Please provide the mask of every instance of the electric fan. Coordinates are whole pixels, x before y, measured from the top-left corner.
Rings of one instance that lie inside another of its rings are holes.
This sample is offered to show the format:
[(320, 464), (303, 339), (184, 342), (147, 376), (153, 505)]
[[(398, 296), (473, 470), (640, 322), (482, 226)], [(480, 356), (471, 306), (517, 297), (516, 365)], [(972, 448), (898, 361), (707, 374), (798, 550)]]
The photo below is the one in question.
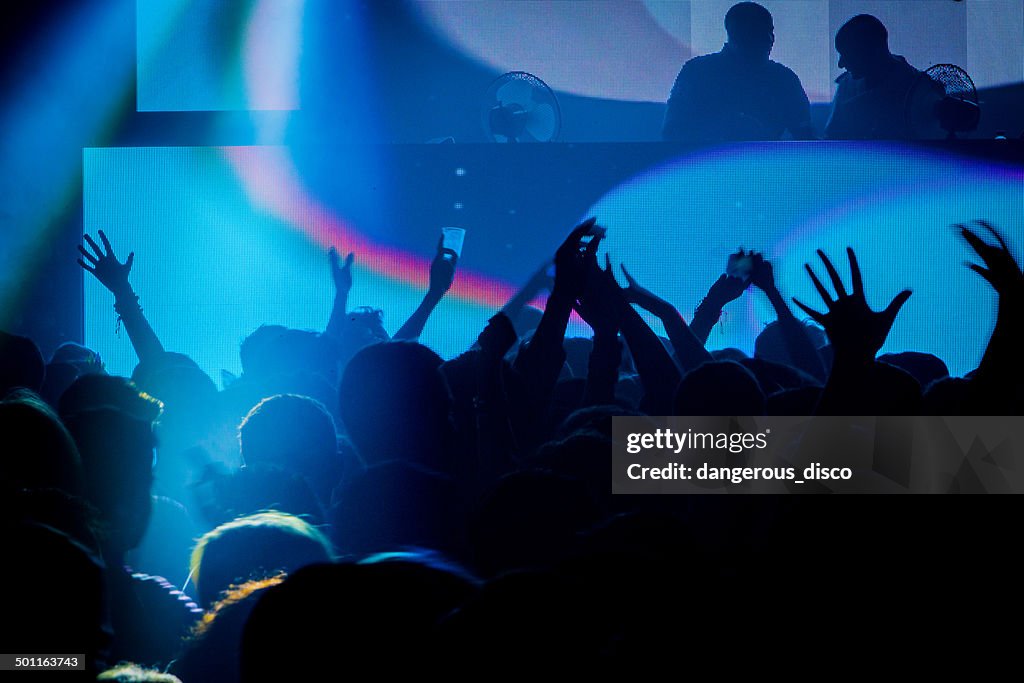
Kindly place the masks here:
[(908, 91), (906, 103), (906, 121), (911, 137), (919, 139), (956, 139), (958, 133), (967, 133), (976, 129), (979, 123), (981, 111), (975, 86), (971, 78), (961, 67), (951, 64), (937, 64), (923, 72)]
[(561, 116), (557, 100), (551, 88), (537, 77), (527, 72), (514, 71), (502, 75), (492, 82), (487, 91), (483, 113), (483, 125), (488, 137), (497, 142), (507, 143), (526, 142), (546, 142), (554, 140), (560, 134)]

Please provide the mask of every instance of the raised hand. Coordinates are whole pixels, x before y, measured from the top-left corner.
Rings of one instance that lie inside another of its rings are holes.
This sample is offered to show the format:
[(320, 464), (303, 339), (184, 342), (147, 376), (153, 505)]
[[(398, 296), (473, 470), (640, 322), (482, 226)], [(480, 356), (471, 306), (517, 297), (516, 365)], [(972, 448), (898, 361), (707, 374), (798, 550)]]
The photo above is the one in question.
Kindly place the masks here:
[(719, 307), (723, 306), (739, 298), (747, 288), (747, 282), (740, 278), (722, 274), (710, 288), (705, 300)]
[(348, 299), (353, 282), (351, 268), (354, 261), (354, 253), (349, 253), (342, 264), (339, 254), (335, 248), (331, 247), (328, 253), (328, 258), (332, 278), (335, 288), (335, 295), (330, 317), (325, 332), (331, 339), (337, 341), (345, 337), (346, 320)]
[(640, 285), (633, 276), (629, 273), (624, 264), (619, 264), (627, 283), (627, 287), (622, 289), (622, 293), (627, 302), (638, 305), (643, 308), (657, 315), (670, 308), (674, 309), (670, 304), (650, 291)]
[(102, 250), (88, 234), (84, 234), (84, 239), (90, 250), (79, 244), (78, 249), (84, 258), (77, 259), (77, 263), (84, 269), (93, 274), (102, 285), (117, 297), (132, 293), (128, 278), (134, 261), (134, 252), (130, 252), (124, 263), (118, 261), (104, 232), (100, 230), (98, 235), (103, 244)]
[(328, 253), (329, 260), (332, 278), (335, 286), (336, 293), (345, 296), (350, 292), (352, 285), (352, 278), (351, 267), (354, 261), (354, 253), (349, 253), (342, 264), (338, 251), (332, 246)]
[[(747, 288), (748, 283), (741, 278), (722, 274), (711, 286), (706, 296), (696, 308), (690, 328), (693, 333), (701, 344), (706, 344), (709, 335), (713, 327), (721, 317), (722, 309), (729, 303), (739, 298)], [(744, 254), (741, 249), (738, 255)]]
[(994, 236), (998, 246), (990, 245), (981, 239), (975, 231), (963, 225), (958, 225), (964, 238), (986, 265), (968, 264), (970, 268), (988, 281), (1000, 296), (996, 323), (981, 362), (970, 382), (967, 409), (971, 414), (1019, 414), (1024, 408), (1024, 363), (1020, 351), (1024, 333), (1024, 318), (1021, 314), (1024, 309), (1024, 276), (1002, 237), (992, 225), (984, 221), (975, 222)]
[(586, 258), (587, 275), (583, 293), (573, 307), (594, 331), (596, 336), (607, 335), (615, 336), (619, 330), (623, 300), (622, 291), (613, 275), (610, 258), (606, 253), (606, 265), (604, 269), (598, 266), (596, 257), (588, 251)]
[(695, 336), (673, 305), (641, 286), (629, 272), (624, 264), (620, 266), (629, 287), (621, 290), (624, 301), (637, 305), (658, 317), (661, 321), (674, 349), (676, 358), (685, 372), (711, 359), (700, 340)]
[(819, 355), (807, 332), (805, 325), (796, 319), (775, 283), (773, 265), (762, 254), (751, 251), (749, 255), (752, 261), (750, 283), (759, 289), (766, 295), (776, 314), (790, 362), (793, 366), (825, 382), (827, 373)]
[(77, 261), (80, 266), (94, 275), (101, 284), (115, 296), (114, 308), (124, 325), (139, 360), (144, 361), (159, 357), (164, 351), (162, 344), (144, 314), (129, 282), (129, 276), (134, 260), (134, 252), (130, 253), (123, 263), (118, 260), (105, 233), (101, 230), (97, 233), (103, 245), (103, 249), (87, 234), (83, 236), (89, 250), (79, 244), (78, 249), (82, 256)]
[(554, 284), (552, 293), (564, 296), (574, 301), (580, 297), (586, 284), (587, 272), (587, 260), (595, 257), (602, 235), (597, 234), (584, 246), (581, 240), (590, 233), (596, 222), (596, 218), (592, 217), (575, 227), (555, 253), (555, 271)]
[(393, 340), (414, 340), (419, 338), (430, 315), (453, 284), (458, 256), (454, 251), (443, 247), (443, 235), (438, 241), (436, 254), (430, 265), (429, 276), (429, 286), (423, 300), (398, 331), (393, 335)]
[(438, 242), (436, 254), (430, 266), (428, 294), (439, 299), (450, 289), (453, 283), (458, 259), (456, 252), (443, 246), (443, 236)]
[(958, 225), (962, 235), (978, 255), (985, 262), (985, 267), (975, 264), (967, 264), (970, 268), (988, 281), (999, 294), (1019, 303), (1024, 299), (1024, 275), (1015, 261), (1002, 237), (992, 225), (980, 220), (975, 222), (990, 232), (999, 244), (998, 246), (990, 245), (983, 241), (974, 231), (963, 225)]
[(750, 283), (767, 293), (776, 289), (774, 277), (773, 267), (770, 261), (766, 260), (761, 253), (749, 252), (752, 259), (752, 267), (750, 279)]
[(848, 247), (847, 252), (851, 271), (852, 291), (847, 293), (838, 272), (823, 251), (817, 250), (836, 292), (836, 299), (832, 298), (809, 264), (804, 265), (816, 289), (826, 305), (827, 312), (821, 313), (794, 299), (794, 303), (813, 319), (823, 326), (831, 342), (837, 360), (871, 361), (885, 342), (897, 315), (911, 295), (911, 290), (905, 290), (896, 295), (887, 307), (881, 312), (873, 312), (866, 303), (860, 269), (854, 251)]

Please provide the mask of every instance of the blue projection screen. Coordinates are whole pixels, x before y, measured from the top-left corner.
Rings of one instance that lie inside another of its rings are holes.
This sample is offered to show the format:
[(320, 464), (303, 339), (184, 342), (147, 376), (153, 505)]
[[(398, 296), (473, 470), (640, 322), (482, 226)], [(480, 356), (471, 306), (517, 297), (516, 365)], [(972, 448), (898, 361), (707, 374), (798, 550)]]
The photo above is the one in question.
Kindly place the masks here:
[[(529, 150), (480, 145), (458, 151), (474, 158), (466, 179), (483, 167), (492, 174), (465, 199), (467, 241), (455, 288), (429, 323), (422, 340), (447, 358), (467, 349), (492, 313), (554, 248), (575, 219), (594, 214), (609, 230), (604, 246), (615, 264), (624, 263), (643, 285), (673, 302), (687, 318), (738, 247), (760, 250), (773, 261), (781, 291), (815, 307), (821, 304), (802, 267), (818, 263), (814, 250), (822, 247), (846, 273), (845, 246), (852, 246), (859, 256), (870, 304), (880, 309), (898, 290), (914, 290), (883, 351), (916, 350), (938, 354), (956, 376), (971, 371), (979, 361), (994, 323), (994, 295), (984, 281), (963, 265), (971, 255), (951, 224), (984, 218), (1002, 227), (1019, 259), (1024, 209), (1024, 166), (991, 161), (941, 146), (838, 143), (752, 143), (689, 151), (668, 145), (534, 146)], [(438, 146), (408, 146), (406, 156), (389, 160), (407, 168), (392, 187), (354, 176), (341, 183), (309, 176), (282, 161), (303, 155), (281, 147), (217, 148), (113, 148), (85, 150), (84, 230), (105, 229), (121, 258), (135, 251), (134, 283), (146, 313), (167, 349), (191, 354), (214, 379), (222, 369), (238, 373), (238, 343), (262, 322), (322, 330), (333, 297), (325, 253), (329, 245), (356, 252), (355, 286), (349, 304), (384, 308), (386, 327), (393, 332), (418, 303), (437, 228), (454, 223), (441, 174), (452, 175), (447, 159), (432, 165), (431, 158), (453, 153)], [(90, 277), (85, 278), (85, 343), (101, 353), (112, 373), (129, 374), (136, 362), (125, 334), (116, 335), (111, 296)], [(709, 348), (737, 347), (751, 353), (755, 336), (774, 317), (763, 294), (750, 290), (730, 306), (709, 339)], [(535, 212), (515, 236), (499, 219), (529, 209)], [(564, 158), (582, 151), (590, 155), (587, 167), (567, 173)], [(403, 204), (414, 220), (386, 220), (375, 213)], [(410, 194), (409, 177), (420, 177), (423, 193)], [(574, 319), (569, 334), (586, 335), (586, 326)], [(557, 225), (545, 224), (544, 216), (564, 216)], [(544, 195), (527, 182), (554, 188)], [(323, 157), (340, 156), (329, 150), (316, 150)]]

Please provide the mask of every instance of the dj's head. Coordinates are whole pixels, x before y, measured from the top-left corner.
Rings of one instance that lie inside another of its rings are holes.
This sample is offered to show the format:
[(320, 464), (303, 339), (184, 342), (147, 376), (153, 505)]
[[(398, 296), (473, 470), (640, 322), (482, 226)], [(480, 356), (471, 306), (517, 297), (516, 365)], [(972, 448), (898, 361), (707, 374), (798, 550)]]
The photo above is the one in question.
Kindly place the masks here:
[(730, 8), (725, 17), (725, 26), (730, 46), (750, 57), (767, 58), (770, 54), (775, 41), (773, 17), (767, 9), (755, 2), (741, 2)]
[(835, 40), (836, 49), (839, 54), (839, 67), (848, 71), (853, 78), (858, 79), (869, 77), (884, 66), (886, 60), (890, 55), (887, 29), (879, 19), (871, 15), (863, 14), (854, 17), (845, 23), (837, 32)]

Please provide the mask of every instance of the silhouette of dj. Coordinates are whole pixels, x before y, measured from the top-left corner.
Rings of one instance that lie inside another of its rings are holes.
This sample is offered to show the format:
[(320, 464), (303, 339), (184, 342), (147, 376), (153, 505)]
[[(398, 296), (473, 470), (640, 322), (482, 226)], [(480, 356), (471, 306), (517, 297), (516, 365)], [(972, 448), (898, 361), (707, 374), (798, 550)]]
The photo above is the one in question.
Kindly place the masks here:
[(742, 2), (733, 6), (726, 15), (725, 24), (728, 40), (721, 51), (689, 60), (683, 66), (676, 80), (669, 99), (663, 132), (663, 139), (702, 142), (779, 139), (787, 129), (794, 139), (811, 139), (815, 137), (811, 122), (809, 101), (797, 75), (787, 67), (769, 59), (775, 38), (773, 17), (767, 9), (753, 2)]
[(906, 109), (906, 97), (922, 72), (909, 64), (904, 57), (891, 54), (889, 49), (887, 29), (878, 18), (870, 15), (858, 15), (846, 22), (836, 34), (835, 45), (840, 57), (838, 66), (846, 70), (837, 80), (838, 87), (833, 102), (831, 115), (825, 131), (826, 137), (834, 139), (906, 139), (914, 136), (907, 124)]

